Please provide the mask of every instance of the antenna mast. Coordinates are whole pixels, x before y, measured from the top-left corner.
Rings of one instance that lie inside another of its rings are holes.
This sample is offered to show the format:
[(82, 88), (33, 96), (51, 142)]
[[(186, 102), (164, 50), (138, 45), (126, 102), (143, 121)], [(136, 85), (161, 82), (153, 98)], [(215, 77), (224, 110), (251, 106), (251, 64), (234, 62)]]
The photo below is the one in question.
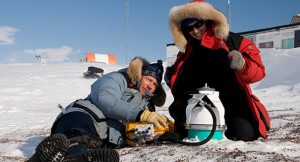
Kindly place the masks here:
[(230, 30), (231, 24), (231, 17), (230, 4), (230, 0), (228, 0), (227, 5), (227, 9), (226, 14), (229, 28)]
[(128, 44), (128, 20), (129, 10), (128, 12), (129, 8), (129, 0), (126, 0), (125, 17), (126, 15), (125, 19), (126, 27), (125, 31), (126, 29), (125, 38), (125, 51), (126, 53), (125, 52), (126, 58), (126, 66), (127, 64), (127, 58)]

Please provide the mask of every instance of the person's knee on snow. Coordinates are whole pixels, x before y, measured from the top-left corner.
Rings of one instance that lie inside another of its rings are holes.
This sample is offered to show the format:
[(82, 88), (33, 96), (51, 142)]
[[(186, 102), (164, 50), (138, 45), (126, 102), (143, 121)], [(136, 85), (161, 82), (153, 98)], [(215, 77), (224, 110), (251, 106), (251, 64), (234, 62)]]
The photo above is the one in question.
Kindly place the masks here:
[(225, 132), (225, 136), (229, 139), (232, 140), (237, 141), (241, 140), (246, 142), (247, 141), (252, 141), (258, 139), (259, 135), (255, 128), (253, 126), (250, 122), (244, 119), (240, 118), (236, 119), (234, 119), (234, 120), (227, 124), (227, 128)]

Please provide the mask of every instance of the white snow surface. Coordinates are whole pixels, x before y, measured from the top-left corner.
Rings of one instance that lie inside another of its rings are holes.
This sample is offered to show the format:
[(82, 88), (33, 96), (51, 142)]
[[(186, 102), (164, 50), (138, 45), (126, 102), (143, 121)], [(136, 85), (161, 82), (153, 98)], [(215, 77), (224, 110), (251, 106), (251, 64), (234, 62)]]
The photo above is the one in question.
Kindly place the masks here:
[[(267, 71), (267, 76), (261, 81), (252, 85), (253, 93), (260, 98), (261, 102), (265, 105), (270, 115), (271, 121), (271, 128), (268, 134), (268, 139), (259, 138), (258, 140), (250, 142), (236, 141), (232, 141), (225, 138), (221, 140), (212, 140), (205, 144), (200, 146), (186, 146), (178, 144), (150, 145), (139, 147), (132, 147), (117, 149), (120, 155), (120, 161), (128, 162), (149, 161), (180, 162), (203, 161), (300, 161), (300, 52), (300, 48), (293, 49), (267, 49), (261, 50), (261, 55)], [(52, 125), (56, 117), (61, 112), (57, 107), (59, 103), (64, 106), (77, 99), (84, 98), (89, 94), (91, 85), (96, 79), (85, 79), (82, 76), (89, 66), (95, 66), (104, 69), (104, 73), (108, 73), (126, 66), (95, 63), (62, 63), (60, 64), (0, 64), (0, 161), (10, 162), (13, 161), (24, 161), (32, 155), (38, 143), (48, 136)], [(173, 99), (169, 89), (164, 85), (167, 95), (167, 100), (164, 106), (157, 109), (159, 112), (169, 116), (167, 108)]]

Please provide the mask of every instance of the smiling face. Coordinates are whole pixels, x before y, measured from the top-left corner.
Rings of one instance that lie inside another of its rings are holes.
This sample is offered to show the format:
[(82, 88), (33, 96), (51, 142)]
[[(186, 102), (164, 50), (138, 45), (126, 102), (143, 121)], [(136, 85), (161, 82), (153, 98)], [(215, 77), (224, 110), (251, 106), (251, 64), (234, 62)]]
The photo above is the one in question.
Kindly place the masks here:
[(196, 21), (191, 23), (186, 27), (188, 34), (189, 32), (190, 36), (198, 40), (201, 40), (202, 38), (202, 37), (207, 29), (207, 25), (205, 21)]
[(142, 96), (145, 96), (146, 92), (151, 93), (149, 94), (153, 94), (158, 86), (159, 84), (155, 78), (151, 76), (142, 76), (141, 79), (139, 89), (140, 93), (141, 91)]

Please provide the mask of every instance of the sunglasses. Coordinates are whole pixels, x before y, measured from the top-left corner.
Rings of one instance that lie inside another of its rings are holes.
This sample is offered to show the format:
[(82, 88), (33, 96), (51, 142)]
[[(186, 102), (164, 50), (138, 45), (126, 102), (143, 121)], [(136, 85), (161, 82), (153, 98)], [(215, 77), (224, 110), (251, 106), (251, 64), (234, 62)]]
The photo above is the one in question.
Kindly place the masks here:
[(205, 21), (203, 20), (198, 20), (195, 24), (190, 26), (186, 26), (185, 29), (186, 31), (190, 32), (194, 30), (194, 28), (198, 29), (198, 28), (202, 27)]

